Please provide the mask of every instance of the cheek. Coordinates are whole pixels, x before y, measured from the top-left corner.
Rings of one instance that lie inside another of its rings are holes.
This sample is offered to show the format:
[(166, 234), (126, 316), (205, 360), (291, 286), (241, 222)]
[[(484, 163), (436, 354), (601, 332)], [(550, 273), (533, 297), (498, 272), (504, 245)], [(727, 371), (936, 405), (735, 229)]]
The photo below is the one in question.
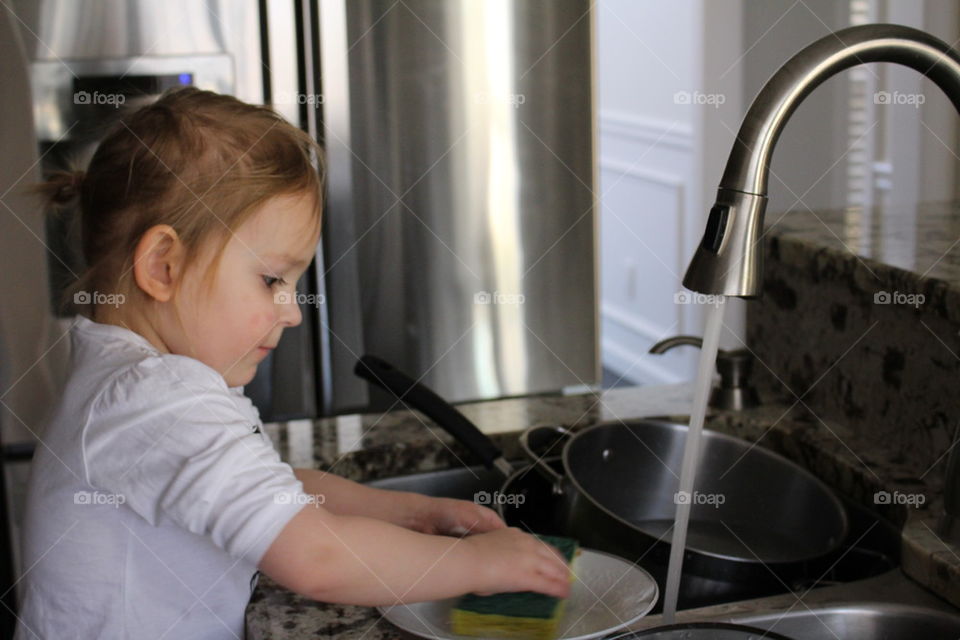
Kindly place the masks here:
[(261, 312), (252, 314), (248, 320), (248, 325), (251, 331), (261, 331), (270, 327), (277, 322), (276, 314), (271, 311), (269, 312)]
[(276, 314), (272, 294), (263, 292), (262, 288), (245, 289), (239, 290), (234, 293), (222, 308), (229, 308), (231, 313), (238, 321), (234, 324), (239, 328), (254, 330), (268, 326), (274, 323)]

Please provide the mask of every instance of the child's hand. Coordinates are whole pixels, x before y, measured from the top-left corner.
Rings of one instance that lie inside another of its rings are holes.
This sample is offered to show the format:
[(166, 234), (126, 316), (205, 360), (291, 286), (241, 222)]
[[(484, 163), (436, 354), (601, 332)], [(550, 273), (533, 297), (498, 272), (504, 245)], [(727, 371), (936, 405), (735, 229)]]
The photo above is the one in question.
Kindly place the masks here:
[(445, 498), (428, 498), (421, 502), (417, 510), (412, 529), (426, 534), (449, 535), (459, 536), (476, 534), (504, 528), (505, 524), (495, 511), (468, 501)]
[(516, 528), (504, 528), (482, 534), (465, 538), (462, 543), (472, 545), (477, 553), (476, 568), (479, 587), (476, 591), (479, 595), (488, 595), (496, 593), (522, 591), (534, 591), (561, 598), (569, 597), (570, 590), (570, 569), (558, 549)]

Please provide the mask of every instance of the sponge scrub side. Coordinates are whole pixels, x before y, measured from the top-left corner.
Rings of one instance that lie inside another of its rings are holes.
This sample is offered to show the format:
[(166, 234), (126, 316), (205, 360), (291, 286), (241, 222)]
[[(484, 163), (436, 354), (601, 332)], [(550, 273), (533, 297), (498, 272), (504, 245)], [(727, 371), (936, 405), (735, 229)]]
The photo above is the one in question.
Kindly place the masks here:
[[(452, 611), (451, 618), (453, 632), (460, 635), (525, 640), (552, 640), (557, 637), (565, 606), (565, 600), (535, 592), (528, 591), (504, 593), (484, 596), (468, 594), (460, 598)], [(579, 552), (579, 545), (575, 540), (554, 536), (537, 535), (539, 539), (558, 548), (570, 566)]]

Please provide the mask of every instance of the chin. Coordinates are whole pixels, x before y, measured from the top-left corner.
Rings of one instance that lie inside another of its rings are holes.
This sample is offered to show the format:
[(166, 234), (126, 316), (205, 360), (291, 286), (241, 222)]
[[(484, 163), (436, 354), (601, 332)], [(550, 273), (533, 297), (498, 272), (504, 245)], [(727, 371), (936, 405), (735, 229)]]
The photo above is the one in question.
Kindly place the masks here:
[(229, 387), (245, 386), (251, 382), (255, 376), (257, 370), (255, 365), (247, 375), (236, 375), (226, 379), (227, 385)]

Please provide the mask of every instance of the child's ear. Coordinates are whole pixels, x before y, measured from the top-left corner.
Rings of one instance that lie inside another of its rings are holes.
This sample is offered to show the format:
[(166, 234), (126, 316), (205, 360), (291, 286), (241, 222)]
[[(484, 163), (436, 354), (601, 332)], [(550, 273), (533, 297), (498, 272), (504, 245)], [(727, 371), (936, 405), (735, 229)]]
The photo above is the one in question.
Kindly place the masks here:
[(150, 297), (160, 302), (169, 301), (177, 287), (178, 281), (182, 273), (185, 254), (185, 249), (177, 233), (170, 225), (154, 225), (144, 233), (135, 249), (133, 271), (136, 284)]

